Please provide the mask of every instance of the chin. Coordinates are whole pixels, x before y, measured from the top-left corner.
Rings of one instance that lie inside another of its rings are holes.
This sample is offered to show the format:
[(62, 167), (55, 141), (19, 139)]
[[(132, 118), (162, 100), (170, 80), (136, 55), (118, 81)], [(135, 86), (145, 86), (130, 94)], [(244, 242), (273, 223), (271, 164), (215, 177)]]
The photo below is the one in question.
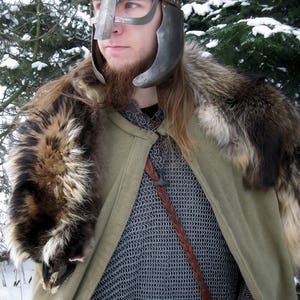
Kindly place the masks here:
[(125, 70), (129, 69), (137, 64), (139, 62), (128, 62), (128, 60), (125, 64), (124, 61), (126, 59), (123, 59), (122, 62), (120, 62), (108, 63), (109, 67), (114, 71), (117, 72), (121, 72)]

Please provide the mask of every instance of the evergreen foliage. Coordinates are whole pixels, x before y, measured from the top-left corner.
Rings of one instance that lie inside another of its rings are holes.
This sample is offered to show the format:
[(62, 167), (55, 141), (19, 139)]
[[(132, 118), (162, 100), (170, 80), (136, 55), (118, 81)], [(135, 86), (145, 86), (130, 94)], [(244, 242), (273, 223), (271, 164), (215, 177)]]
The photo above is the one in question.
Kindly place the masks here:
[[(89, 26), (87, 22), (81, 18), (82, 13), (89, 14), (89, 8), (84, 1), (60, 1), (64, 4), (55, 4), (55, 1), (45, 1), (41, 0), (27, 1), (28, 5), (21, 2), (17, 5), (6, 2), (2, 0), (1, 3), (0, 30), (1, 38), (0, 57), (2, 57), (0, 68), (0, 82), (2, 86), (6, 86), (5, 99), (8, 100), (16, 95), (12, 102), (17, 105), (23, 104), (32, 96), (37, 88), (43, 83), (58, 77), (66, 72), (89, 51)], [(10, 59), (16, 60), (16, 64), (15, 68), (7, 65)]]
[(253, 0), (249, 1), (245, 0), (235, 1), (210, 0), (197, 2), (184, 1), (185, 5), (183, 8), (186, 16), (186, 29), (189, 34), (187, 38), (195, 40), (200, 44), (219, 61), (227, 65), (233, 66), (246, 73), (253, 73), (265, 77), (292, 99), (300, 103), (300, 71), (300, 4), (298, 0), (288, 1), (269, 0), (265, 1)]

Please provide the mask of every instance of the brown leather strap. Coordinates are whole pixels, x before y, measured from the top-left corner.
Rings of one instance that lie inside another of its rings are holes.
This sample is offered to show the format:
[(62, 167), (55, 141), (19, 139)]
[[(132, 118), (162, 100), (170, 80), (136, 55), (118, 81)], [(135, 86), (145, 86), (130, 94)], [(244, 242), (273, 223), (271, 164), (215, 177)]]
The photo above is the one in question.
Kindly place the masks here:
[(162, 203), (165, 208), (175, 230), (180, 242), (183, 249), (188, 259), (190, 265), (192, 269), (196, 280), (200, 290), (201, 295), (203, 300), (210, 300), (212, 299), (210, 295), (209, 291), (204, 281), (203, 276), (200, 270), (199, 265), (190, 243), (182, 225), (172, 204), (168, 197), (166, 190), (163, 186), (157, 183), (163, 182), (155, 170), (151, 161), (147, 159), (145, 170), (152, 180), (156, 188), (158, 194), (161, 199)]

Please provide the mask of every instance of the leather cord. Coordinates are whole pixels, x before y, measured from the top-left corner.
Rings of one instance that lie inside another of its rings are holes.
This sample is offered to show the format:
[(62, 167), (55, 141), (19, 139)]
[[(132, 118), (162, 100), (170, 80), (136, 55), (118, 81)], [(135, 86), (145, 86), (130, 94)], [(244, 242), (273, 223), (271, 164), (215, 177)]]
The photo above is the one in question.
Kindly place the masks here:
[(176, 232), (178, 238), (188, 260), (195, 277), (197, 283), (199, 287), (201, 295), (203, 300), (212, 300), (208, 289), (204, 281), (204, 279), (199, 267), (199, 265), (190, 243), (186, 234), (173, 205), (172, 204), (167, 194), (165, 187), (161, 183), (165, 183), (164, 179), (159, 177), (158, 173), (156, 172), (150, 159), (148, 157), (145, 168), (145, 171), (150, 177), (153, 182), (157, 192)]

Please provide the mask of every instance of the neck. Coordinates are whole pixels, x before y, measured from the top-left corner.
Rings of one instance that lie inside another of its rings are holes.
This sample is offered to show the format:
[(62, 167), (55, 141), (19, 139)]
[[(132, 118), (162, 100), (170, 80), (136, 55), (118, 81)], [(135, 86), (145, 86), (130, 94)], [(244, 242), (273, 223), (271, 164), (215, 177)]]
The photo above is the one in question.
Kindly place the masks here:
[(158, 103), (157, 91), (156, 86), (152, 86), (154, 87), (144, 88), (135, 88), (132, 95), (132, 99), (134, 99), (137, 103), (140, 108), (145, 108), (153, 105), (157, 103)]

